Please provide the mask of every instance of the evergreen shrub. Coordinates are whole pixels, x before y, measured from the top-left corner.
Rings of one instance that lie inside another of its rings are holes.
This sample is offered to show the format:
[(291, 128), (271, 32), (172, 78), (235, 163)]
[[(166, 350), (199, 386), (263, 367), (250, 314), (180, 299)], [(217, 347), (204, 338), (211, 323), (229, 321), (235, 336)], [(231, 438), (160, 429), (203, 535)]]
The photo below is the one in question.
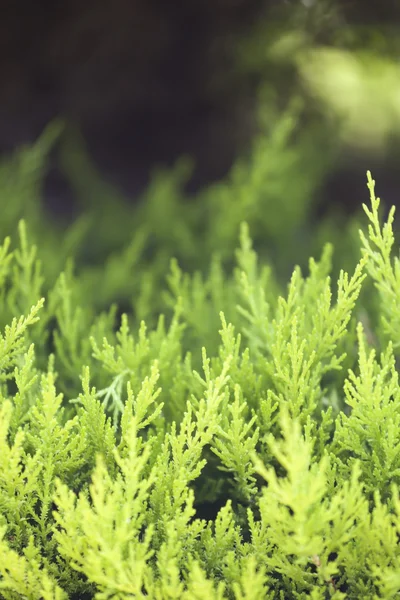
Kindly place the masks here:
[[(325, 245), (319, 257), (293, 269), (288, 285), (281, 283), (294, 255), (301, 263), (305, 250), (318, 243), (307, 228), (307, 207), (321, 167), (306, 160), (292, 143), (311, 152), (308, 140), (289, 137), (294, 118), (291, 112), (256, 146), (250, 159), (237, 164), (229, 178), (188, 203), (181, 188), (188, 165), (183, 161), (172, 174), (158, 173), (141, 204), (134, 208), (99, 181), (82, 153), (71, 154), (70, 176), (87, 200), (86, 211), (67, 228), (48, 215), (38, 200), (44, 162), (59, 130), (51, 126), (37, 143), (4, 162), (0, 172), (2, 202), (0, 266), (0, 597), (6, 599), (116, 599), (139, 598), (201, 600), (396, 598), (400, 592), (400, 389), (398, 379), (400, 344), (400, 261), (394, 257), (393, 209), (383, 224), (372, 178), (368, 173), (369, 198), (357, 243), (353, 223), (345, 231), (325, 222), (335, 241)], [(75, 160), (84, 164), (85, 178), (73, 177)], [(351, 269), (338, 270), (334, 260), (342, 256)]]

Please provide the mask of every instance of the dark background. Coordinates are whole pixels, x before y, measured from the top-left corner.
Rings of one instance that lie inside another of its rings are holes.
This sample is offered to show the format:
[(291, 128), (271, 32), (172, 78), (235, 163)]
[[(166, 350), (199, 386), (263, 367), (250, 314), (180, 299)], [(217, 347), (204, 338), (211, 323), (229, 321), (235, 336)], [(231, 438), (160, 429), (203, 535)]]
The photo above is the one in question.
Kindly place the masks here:
[[(131, 198), (135, 198), (147, 183), (150, 171), (157, 164), (171, 165), (182, 153), (195, 157), (196, 168), (190, 189), (194, 190), (225, 175), (234, 159), (248, 144), (254, 131), (255, 96), (259, 80), (237, 68), (236, 51), (239, 42), (249, 36), (262, 19), (273, 24), (276, 19), (282, 28), (296, 12), (308, 10), (300, 0), (88, 0), (71, 0), (60, 2), (45, 0), (11, 0), (2, 3), (0, 26), (0, 153), (6, 153), (23, 143), (35, 140), (49, 121), (59, 115), (80, 128), (95, 161), (105, 176), (122, 188)], [(328, 181), (323, 195), (325, 202), (359, 203), (365, 188), (365, 170), (370, 167), (379, 181), (381, 194), (390, 194), (389, 202), (395, 202), (394, 188), (400, 189), (396, 156), (371, 157), (354, 154)], [(346, 24), (376, 28), (399, 24), (400, 4), (397, 0), (374, 1), (356, 0), (337, 0), (340, 20), (322, 26), (317, 35), (330, 37), (343, 20)], [(69, 202), (68, 186), (58, 171), (54, 168), (50, 173), (47, 193), (58, 196), (61, 202)], [(273, 84), (277, 73), (263, 74)]]

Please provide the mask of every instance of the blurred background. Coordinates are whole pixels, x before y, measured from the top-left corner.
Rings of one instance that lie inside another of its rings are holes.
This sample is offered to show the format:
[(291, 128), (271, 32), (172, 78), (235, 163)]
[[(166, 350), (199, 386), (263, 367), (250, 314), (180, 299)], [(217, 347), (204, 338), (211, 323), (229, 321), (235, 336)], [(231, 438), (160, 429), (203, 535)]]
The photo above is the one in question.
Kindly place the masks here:
[(399, 153), (400, 149), (400, 2), (396, 0), (111, 0), (67, 0), (61, 3), (48, 0), (4, 0), (0, 25), (0, 152), (5, 158), (16, 148), (35, 141), (47, 124), (55, 118), (63, 119), (64, 128), (50, 155), (45, 186), (46, 203), (53, 210), (72, 215), (75, 199), (66, 154), (85, 149), (104, 178), (134, 203), (146, 187), (155, 166), (171, 166), (182, 154), (192, 157), (195, 165), (185, 187), (189, 195), (226, 175), (237, 157), (246, 155), (261, 127), (270, 126), (296, 97), (299, 104), (299, 115), (294, 135), (310, 132), (310, 146), (315, 138), (316, 157), (327, 159), (313, 191), (317, 212), (337, 203), (350, 211), (366, 199), (365, 172), (371, 168), (387, 204), (397, 203), (400, 193)]

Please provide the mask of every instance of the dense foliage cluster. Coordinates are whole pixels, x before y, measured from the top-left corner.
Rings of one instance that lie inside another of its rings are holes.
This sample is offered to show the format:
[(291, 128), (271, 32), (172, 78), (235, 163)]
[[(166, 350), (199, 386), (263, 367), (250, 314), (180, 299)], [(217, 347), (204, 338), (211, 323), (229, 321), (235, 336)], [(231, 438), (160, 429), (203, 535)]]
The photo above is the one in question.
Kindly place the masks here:
[[(143, 203), (132, 209), (114, 194), (112, 209), (107, 208), (109, 191), (86, 164), (87, 180), (77, 180), (88, 203), (86, 212), (67, 229), (49, 219), (38, 203), (41, 169), (57, 129), (49, 128), (35, 147), (28, 148), (3, 165), (0, 175), (2, 199), (0, 266), (0, 596), (6, 599), (116, 598), (194, 599), (395, 598), (400, 591), (400, 436), (400, 394), (397, 363), (400, 351), (400, 262), (391, 256), (394, 243), (392, 210), (382, 227), (371, 176), (367, 179), (371, 198), (357, 243), (352, 223), (346, 233), (327, 221), (311, 241), (305, 225), (311, 184), (318, 179), (318, 162), (309, 167), (306, 140), (289, 141), (294, 116), (290, 113), (256, 144), (252, 158), (236, 166), (230, 177), (190, 202), (184, 201), (180, 171), (156, 176)], [(304, 267), (295, 266), (287, 286), (282, 285), (296, 243), (298, 263), (328, 230), (335, 239)], [(345, 255), (349, 269), (338, 271), (332, 260)], [(304, 152), (290, 151), (290, 143), (301, 144)], [(285, 171), (299, 174), (286, 180)]]

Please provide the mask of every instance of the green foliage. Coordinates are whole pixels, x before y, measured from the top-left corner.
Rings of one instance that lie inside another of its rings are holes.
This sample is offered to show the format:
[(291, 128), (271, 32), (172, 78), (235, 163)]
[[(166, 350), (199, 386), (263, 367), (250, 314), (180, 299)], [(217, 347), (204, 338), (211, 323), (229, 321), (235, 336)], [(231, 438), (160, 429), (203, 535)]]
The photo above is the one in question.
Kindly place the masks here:
[[(400, 90), (397, 74), (397, 49), (393, 58), (383, 53), (369, 50), (356, 52), (330, 47), (310, 48), (299, 55), (298, 62), (301, 76), (313, 95), (317, 96), (327, 113), (332, 112), (340, 124), (340, 132), (348, 144), (357, 145), (360, 149), (370, 147), (379, 149), (387, 145), (394, 131), (400, 132), (400, 111), (397, 99)], [(369, 98), (374, 98), (374, 103), (369, 102)]]
[(394, 257), (393, 265), (391, 258), (392, 249), (395, 241), (392, 227), (394, 218), (395, 206), (390, 211), (386, 223), (381, 227), (378, 215), (380, 199), (375, 196), (375, 183), (368, 171), (368, 186), (371, 198), (371, 210), (364, 203), (363, 208), (370, 222), (368, 226), (368, 238), (361, 230), (360, 233), (364, 254), (367, 258), (367, 269), (379, 292), (382, 307), (381, 316), (385, 337), (391, 339), (395, 349), (399, 349), (400, 343), (400, 261), (398, 256)]
[[(172, 200), (180, 177), (161, 175), (153, 183), (149, 202), (130, 212), (122, 201), (115, 210), (122, 232), (138, 221), (119, 246), (110, 231), (104, 238), (105, 265), (84, 263), (85, 246), (78, 243), (84, 225), (73, 225), (67, 245), (56, 244), (53, 230), (47, 235), (32, 216), (12, 227), (0, 248), (0, 597), (5, 599), (120, 598), (251, 600), (261, 599), (394, 598), (399, 594), (400, 477), (398, 351), (400, 342), (399, 261), (391, 258), (394, 243), (393, 210), (382, 226), (371, 176), (367, 175), (372, 204), (364, 208), (370, 227), (361, 236), (361, 259), (349, 255), (347, 267), (334, 276), (334, 244), (325, 244), (319, 259), (294, 267), (286, 290), (281, 283), (283, 272), (267, 252), (273, 228), (288, 226), (282, 235), (286, 245), (299, 214), (306, 215), (306, 204), (290, 213), (290, 202), (281, 205), (284, 215), (259, 220), (257, 211), (278, 194), (256, 152), (252, 167), (244, 163), (235, 175), (203, 196), (208, 216), (200, 216), (199, 205)], [(100, 243), (107, 224), (94, 212), (85, 216), (89, 246), (98, 225)], [(282, 125), (271, 148), (286, 146), (291, 123)], [(229, 214), (228, 197), (236, 188), (238, 196)], [(270, 237), (258, 253), (262, 230)], [(246, 176), (255, 176), (246, 193)], [(175, 218), (178, 230), (170, 233)]]
[[(399, 85), (398, 73), (399, 35), (398, 19), (389, 17), (394, 5), (375, 19), (363, 14), (362, 4), (352, 6), (333, 0), (320, 0), (294, 3), (290, 7), (277, 3), (273, 19), (269, 13), (259, 20), (249, 36), (239, 41), (237, 47), (238, 63), (243, 73), (255, 75), (269, 88), (272, 84), (281, 99), (291, 97), (293, 93), (301, 95), (307, 108), (307, 119), (323, 133), (323, 153), (340, 158), (337, 152), (341, 146), (360, 153), (377, 154), (391, 149), (394, 139), (397, 147), (400, 132)], [(321, 140), (314, 130), (313, 137)]]
[[(372, 494), (377, 489), (385, 500), (390, 493), (390, 484), (400, 475), (400, 447), (398, 435), (400, 425), (398, 372), (395, 367), (395, 362), (391, 341), (381, 357), (380, 366), (375, 358), (375, 351), (371, 350), (368, 355), (361, 323), (358, 327), (359, 349), (359, 376), (350, 370), (344, 386), (346, 401), (352, 410), (348, 417), (343, 412), (339, 417), (335, 433), (336, 453), (344, 478), (355, 460), (361, 461), (366, 493)], [(347, 453), (347, 459), (343, 464), (342, 460), (343, 453)]]

